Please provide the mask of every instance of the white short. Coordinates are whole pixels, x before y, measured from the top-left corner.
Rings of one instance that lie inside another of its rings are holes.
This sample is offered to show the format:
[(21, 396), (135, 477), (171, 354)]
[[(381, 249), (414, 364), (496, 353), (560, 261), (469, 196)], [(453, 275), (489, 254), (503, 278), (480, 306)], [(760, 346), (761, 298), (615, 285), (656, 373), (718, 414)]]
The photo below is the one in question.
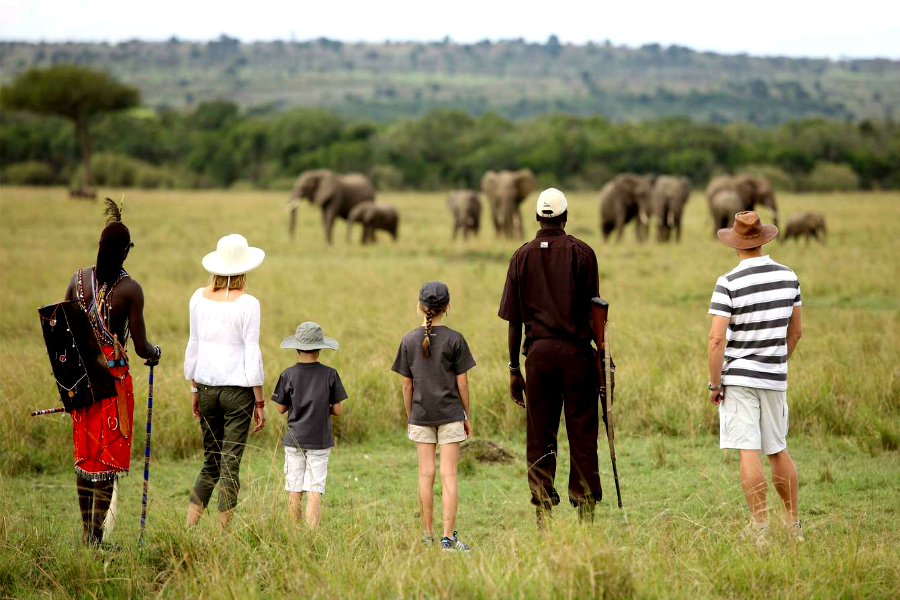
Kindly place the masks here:
[(316, 492), (321, 494), (325, 493), (328, 462), (331, 448), (323, 449), (304, 449), (285, 446), (285, 489), (289, 492)]
[(766, 455), (775, 454), (785, 449), (789, 417), (786, 392), (738, 386), (726, 386), (724, 401), (719, 405), (720, 427), (720, 448), (727, 449), (759, 450)]

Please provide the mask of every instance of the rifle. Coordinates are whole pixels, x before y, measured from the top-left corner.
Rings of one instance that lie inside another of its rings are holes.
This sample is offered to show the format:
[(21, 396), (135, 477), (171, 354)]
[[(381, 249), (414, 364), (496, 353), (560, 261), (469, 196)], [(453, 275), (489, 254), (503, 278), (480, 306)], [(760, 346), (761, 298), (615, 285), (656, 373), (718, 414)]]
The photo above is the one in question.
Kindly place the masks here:
[(599, 390), (599, 399), (601, 403), (608, 442), (618, 501), (618, 508), (623, 508), (618, 474), (614, 441), (614, 426), (613, 411), (615, 380), (615, 367), (610, 354), (608, 328), (608, 317), (609, 303), (601, 298), (595, 296), (592, 300), (592, 309), (593, 331), (598, 350), (596, 363), (600, 385)]

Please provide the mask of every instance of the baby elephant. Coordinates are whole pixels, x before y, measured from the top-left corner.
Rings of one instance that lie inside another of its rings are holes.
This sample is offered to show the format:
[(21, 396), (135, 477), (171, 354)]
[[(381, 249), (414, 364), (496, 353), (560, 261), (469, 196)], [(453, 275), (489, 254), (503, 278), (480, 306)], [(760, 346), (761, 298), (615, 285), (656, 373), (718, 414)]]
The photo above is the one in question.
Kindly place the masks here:
[(447, 205), (453, 216), (453, 228), (452, 239), (456, 240), (459, 231), (462, 230), (464, 239), (467, 239), (470, 233), (477, 235), (479, 230), (482, 205), (477, 192), (473, 190), (457, 190), (449, 193), (447, 197)]
[[(793, 215), (788, 221), (782, 241), (786, 241), (792, 238), (799, 238), (804, 235), (808, 244), (811, 237), (815, 238), (824, 243), (827, 233), (825, 219), (822, 214), (813, 212), (805, 212)], [(819, 237), (820, 232), (822, 237)]]
[(389, 232), (395, 242), (398, 238), (399, 215), (395, 207), (389, 204), (378, 202), (365, 202), (353, 207), (348, 216), (348, 226), (347, 239), (350, 240), (352, 225), (357, 222), (363, 225), (363, 231), (361, 239), (361, 244), (376, 243), (375, 230), (381, 230)]

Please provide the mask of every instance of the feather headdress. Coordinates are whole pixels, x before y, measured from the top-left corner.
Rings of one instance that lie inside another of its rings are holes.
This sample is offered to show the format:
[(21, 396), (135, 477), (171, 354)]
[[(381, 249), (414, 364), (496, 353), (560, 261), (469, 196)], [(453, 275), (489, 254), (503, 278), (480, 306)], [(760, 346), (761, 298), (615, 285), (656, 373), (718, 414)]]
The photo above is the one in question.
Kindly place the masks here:
[(124, 193), (121, 205), (117, 205), (113, 200), (108, 197), (105, 198), (104, 202), (105, 206), (104, 213), (106, 217), (106, 225), (110, 225), (114, 223), (122, 223), (122, 212), (124, 208)]

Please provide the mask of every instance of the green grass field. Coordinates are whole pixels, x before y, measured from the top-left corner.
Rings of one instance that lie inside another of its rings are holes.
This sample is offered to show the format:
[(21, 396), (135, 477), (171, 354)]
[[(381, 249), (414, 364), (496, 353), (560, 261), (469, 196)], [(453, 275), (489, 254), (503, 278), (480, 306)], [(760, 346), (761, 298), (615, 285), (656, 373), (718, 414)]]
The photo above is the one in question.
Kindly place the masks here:
[[(67, 415), (29, 418), (29, 411), (59, 404), (40, 333), (36, 307), (61, 298), (72, 271), (93, 263), (102, 222), (99, 204), (67, 200), (64, 190), (2, 188), (0, 197), (0, 597), (43, 595), (277, 596), (299, 593), (320, 596), (687, 596), (896, 597), (900, 592), (898, 499), (900, 495), (900, 268), (900, 197), (896, 193), (779, 196), (783, 216), (810, 208), (826, 213), (830, 233), (827, 245), (772, 242), (770, 254), (799, 273), (804, 301), (804, 337), (790, 365), (791, 445), (801, 475), (801, 511), (810, 532), (800, 547), (776, 536), (771, 549), (760, 554), (740, 538), (745, 514), (734, 457), (717, 450), (717, 413), (705, 400), (707, 308), (715, 278), (735, 264), (734, 254), (713, 240), (701, 194), (689, 202), (681, 245), (636, 244), (630, 230), (621, 244), (599, 242), (596, 193), (571, 196), (569, 231), (593, 245), (600, 260), (602, 293), (611, 303), (612, 346), (618, 367), (619, 450), (628, 521), (606, 501), (593, 528), (578, 528), (570, 508), (560, 509), (550, 536), (538, 537), (528, 501), (523, 454), (524, 413), (506, 398), (506, 324), (495, 317), (508, 259), (519, 243), (496, 241), (489, 230), (470, 243), (450, 242), (450, 219), (440, 194), (380, 194), (402, 210), (401, 240), (364, 248), (346, 243), (341, 222), (333, 249), (324, 246), (317, 212), (303, 205), (298, 240), (287, 239), (284, 194), (247, 192), (127, 192), (125, 218), (136, 245), (125, 267), (145, 288), (148, 334), (165, 352), (156, 376), (149, 546), (139, 555), (135, 548), (140, 497), (139, 443), (135, 443), (132, 476), (124, 480), (119, 553), (97, 557), (77, 547), (79, 527), (71, 467), (71, 426)], [(341, 342), (341, 351), (322, 359), (339, 370), (351, 399), (336, 423), (339, 444), (331, 466), (323, 529), (315, 539), (290, 528), (283, 517), (281, 418), (272, 410), (265, 430), (251, 439), (237, 527), (222, 535), (209, 524), (192, 534), (181, 527), (187, 492), (199, 467), (201, 441), (182, 374), (189, 296), (207, 281), (199, 262), (223, 234), (239, 232), (269, 253), (265, 264), (249, 277), (248, 290), (260, 299), (267, 394), (292, 357), (277, 345), (300, 321), (315, 320)], [(414, 308), (418, 287), (428, 278), (447, 281), (453, 296), (449, 325), (465, 333), (479, 366), (470, 374), (474, 436), (495, 439), (518, 454), (510, 465), (482, 464), (470, 457), (462, 463), (460, 533), (476, 549), (469, 558), (422, 554), (417, 547), (414, 452), (406, 441), (398, 378), (389, 370), (400, 337), (418, 324)], [(134, 365), (137, 430), (145, 421), (146, 367)], [(613, 493), (607, 458), (602, 458), (605, 491)]]

